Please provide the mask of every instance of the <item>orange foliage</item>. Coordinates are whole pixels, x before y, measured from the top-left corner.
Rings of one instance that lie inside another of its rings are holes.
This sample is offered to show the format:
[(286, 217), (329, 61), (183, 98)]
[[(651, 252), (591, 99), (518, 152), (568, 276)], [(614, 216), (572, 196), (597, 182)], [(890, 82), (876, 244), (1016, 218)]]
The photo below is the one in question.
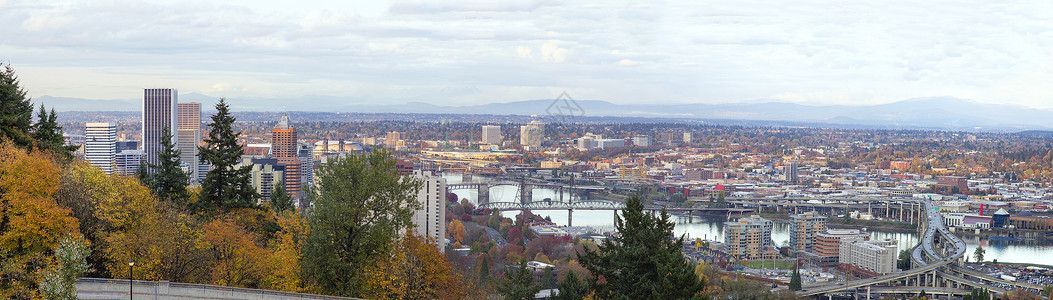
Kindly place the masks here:
[(465, 279), (453, 270), (451, 265), (431, 240), (415, 235), (408, 230), (394, 247), (392, 251), (375, 264), (367, 268), (365, 278), (367, 297), (373, 299), (458, 299), (468, 297), (469, 291), (465, 284)]
[(60, 237), (72, 233), (79, 235), (78, 221), (71, 216), (71, 210), (58, 206), (53, 196), (59, 187), (61, 168), (48, 156), (38, 152), (28, 153), (24, 150), (16, 147), (9, 142), (2, 142), (0, 146), (0, 216), (7, 222), (5, 230), (0, 232), (0, 258), (32, 253), (45, 253), (54, 248)]

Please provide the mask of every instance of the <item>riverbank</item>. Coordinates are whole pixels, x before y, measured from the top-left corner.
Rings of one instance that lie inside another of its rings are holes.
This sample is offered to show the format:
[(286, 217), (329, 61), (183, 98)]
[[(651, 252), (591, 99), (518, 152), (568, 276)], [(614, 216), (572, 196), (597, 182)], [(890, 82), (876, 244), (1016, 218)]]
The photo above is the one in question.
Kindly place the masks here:
[[(865, 228), (869, 231), (879, 230), (884, 232), (907, 233), (917, 232), (917, 225), (912, 223), (870, 220), (850, 219), (838, 218), (828, 218), (826, 219), (827, 227), (851, 229), (861, 229)], [(775, 221), (781, 221), (790, 222), (790, 215), (785, 213), (760, 213), (761, 217)]]

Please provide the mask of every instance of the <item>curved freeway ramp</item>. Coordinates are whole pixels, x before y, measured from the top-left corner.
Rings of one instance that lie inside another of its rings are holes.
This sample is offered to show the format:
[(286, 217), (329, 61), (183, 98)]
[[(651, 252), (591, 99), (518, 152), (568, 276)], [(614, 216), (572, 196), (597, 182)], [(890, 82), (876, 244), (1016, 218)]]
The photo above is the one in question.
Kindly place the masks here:
[[(960, 259), (965, 253), (965, 243), (952, 234), (945, 228), (941, 217), (931, 207), (927, 201), (921, 201), (926, 212), (925, 225), (918, 228), (924, 230), (923, 237), (913, 252), (912, 258), (919, 267), (902, 272), (861, 280), (839, 283), (823, 286), (819, 286), (797, 292), (797, 296), (810, 296), (831, 293), (890, 282), (923, 274), (942, 268)], [(942, 255), (935, 249), (935, 241), (937, 234), (945, 241), (953, 242), (956, 252), (947, 256)]]

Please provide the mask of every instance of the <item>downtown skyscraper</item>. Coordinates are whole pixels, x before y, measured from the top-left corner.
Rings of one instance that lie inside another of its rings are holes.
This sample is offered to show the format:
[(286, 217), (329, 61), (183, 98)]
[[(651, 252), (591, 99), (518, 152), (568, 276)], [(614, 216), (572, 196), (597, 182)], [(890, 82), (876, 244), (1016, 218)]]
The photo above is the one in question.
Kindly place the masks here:
[(187, 169), (189, 178), (193, 181), (198, 181), (203, 179), (200, 169), (198, 146), (202, 139), (201, 124), (201, 103), (177, 103), (178, 132), (176, 136), (178, 140), (177, 144), (180, 151), (180, 159), (185, 165)]
[(87, 122), (85, 128), (85, 159), (92, 165), (99, 168), (107, 174), (114, 174), (114, 165), (117, 153), (117, 124), (106, 122)]
[(299, 152), (299, 147), (297, 133), (296, 129), (291, 127), (288, 116), (284, 113), (277, 125), (272, 129), (272, 136), (271, 157), (277, 159), (278, 163), (285, 166), (285, 171), (283, 183), (286, 192), (296, 198), (300, 197), (302, 188), (301, 175), (302, 167), (301, 162), (298, 156)]
[(158, 89), (144, 89), (142, 116), (142, 149), (145, 153), (145, 162), (152, 164), (159, 164), (158, 153), (162, 150), (161, 145), (161, 137), (167, 129), (173, 136), (173, 143), (177, 143), (175, 132), (178, 127), (177, 119), (178, 99), (178, 93), (176, 89), (168, 89), (160, 88)]

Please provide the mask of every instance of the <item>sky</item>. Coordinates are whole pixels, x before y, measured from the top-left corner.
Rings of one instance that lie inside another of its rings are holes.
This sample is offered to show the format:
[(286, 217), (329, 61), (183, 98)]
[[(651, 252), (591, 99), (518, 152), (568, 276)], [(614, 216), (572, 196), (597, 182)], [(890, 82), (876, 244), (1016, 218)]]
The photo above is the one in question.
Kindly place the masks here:
[(116, 0), (92, 1), (0, 0), (0, 59), (14, 67), (29, 95), (99, 99), (137, 99), (144, 88), (165, 87), (230, 99), (323, 97), (328, 100), (383, 104), (421, 102), (444, 105), (462, 105), (554, 98), (565, 91), (576, 99), (604, 100), (616, 103), (733, 103), (779, 101), (820, 105), (834, 104), (865, 105), (888, 103), (913, 98), (948, 96), (981, 102), (1053, 109), (1053, 1), (830, 1), (810, 0), (662, 1), (456, 0), (434, 1), (278, 1)]

